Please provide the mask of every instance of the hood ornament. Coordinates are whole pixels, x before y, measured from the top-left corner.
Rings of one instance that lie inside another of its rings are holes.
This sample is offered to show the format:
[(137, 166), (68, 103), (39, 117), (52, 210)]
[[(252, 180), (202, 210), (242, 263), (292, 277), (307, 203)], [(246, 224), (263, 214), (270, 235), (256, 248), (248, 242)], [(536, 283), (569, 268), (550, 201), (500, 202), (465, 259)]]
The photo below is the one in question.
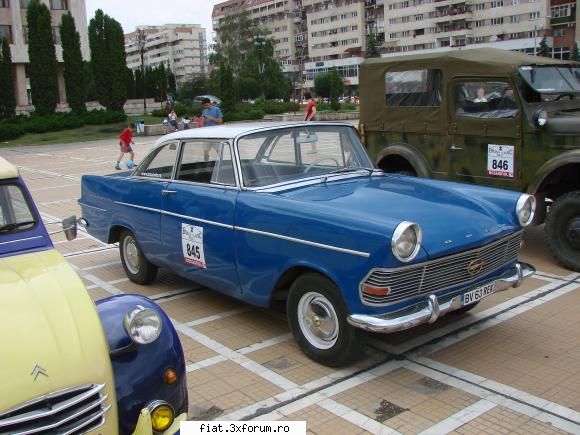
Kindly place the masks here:
[(39, 375), (42, 375), (46, 377), (49, 377), (46, 370), (41, 366), (37, 364), (35, 364), (31, 373), (29, 374), (34, 377), (34, 381), (36, 381)]

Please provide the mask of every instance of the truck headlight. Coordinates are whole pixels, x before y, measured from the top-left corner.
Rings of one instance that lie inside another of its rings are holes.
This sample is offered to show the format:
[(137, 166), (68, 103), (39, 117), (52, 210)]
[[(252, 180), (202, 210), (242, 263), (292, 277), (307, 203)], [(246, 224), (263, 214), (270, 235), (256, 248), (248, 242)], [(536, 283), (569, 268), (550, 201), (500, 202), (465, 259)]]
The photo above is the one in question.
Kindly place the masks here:
[(516, 215), (519, 222), (522, 227), (528, 226), (532, 221), (534, 214), (536, 206), (536, 201), (534, 196), (526, 194), (522, 194), (519, 198), (516, 205)]
[(149, 344), (155, 341), (160, 335), (162, 328), (162, 320), (160, 316), (155, 310), (138, 305), (137, 307), (126, 314), (124, 318), (124, 326), (127, 333), (134, 342), (138, 344)]
[(422, 237), (422, 233), (419, 225), (408, 221), (402, 221), (396, 228), (393, 234), (391, 244), (392, 252), (397, 259), (403, 262), (408, 262), (413, 260), (418, 253), (421, 245)]

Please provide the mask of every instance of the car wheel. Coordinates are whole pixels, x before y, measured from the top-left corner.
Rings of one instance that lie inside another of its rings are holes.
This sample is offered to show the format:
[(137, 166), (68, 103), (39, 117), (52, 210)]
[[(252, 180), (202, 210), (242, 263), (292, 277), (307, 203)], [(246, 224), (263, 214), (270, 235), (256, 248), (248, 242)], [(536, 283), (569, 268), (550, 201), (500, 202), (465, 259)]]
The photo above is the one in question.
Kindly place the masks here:
[(301, 276), (291, 285), (287, 303), (288, 318), (291, 330), (296, 341), (305, 354), (315, 361), (324, 365), (332, 367), (338, 367), (345, 366), (361, 355), (364, 338), (364, 333), (359, 329), (352, 327), (347, 321), (348, 312), (339, 290), (330, 280), (318, 274), (310, 273)]
[(135, 237), (131, 231), (127, 230), (123, 230), (120, 236), (119, 247), (120, 245), (120, 254), (123, 267), (128, 278), (132, 281), (139, 284), (148, 284), (155, 279), (157, 272), (157, 267), (148, 261), (139, 246)]
[(458, 315), (466, 313), (470, 311), (476, 307), (479, 303), (479, 302), (479, 301), (466, 306), (464, 306), (456, 310), (452, 311), (453, 314), (458, 314)]
[(563, 195), (555, 201), (551, 207), (546, 219), (545, 229), (549, 246), (555, 258), (565, 267), (571, 270), (580, 271), (580, 191), (575, 191)]

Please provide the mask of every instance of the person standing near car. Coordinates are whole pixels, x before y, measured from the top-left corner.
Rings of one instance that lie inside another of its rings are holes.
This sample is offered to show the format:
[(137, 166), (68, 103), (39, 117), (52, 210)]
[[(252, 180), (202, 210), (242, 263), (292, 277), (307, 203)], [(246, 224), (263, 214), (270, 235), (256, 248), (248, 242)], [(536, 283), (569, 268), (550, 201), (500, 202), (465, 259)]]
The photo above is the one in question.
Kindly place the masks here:
[[(305, 116), (304, 121), (314, 121), (317, 113), (316, 107), (316, 103), (312, 96), (310, 92), (305, 92), (304, 97), (307, 103)], [(316, 144), (312, 142), (312, 148), (309, 154), (316, 154), (317, 152)]]
[(128, 170), (134, 166), (134, 154), (133, 150), (131, 146), (135, 144), (133, 140), (133, 133), (134, 123), (130, 123), (127, 128), (124, 129), (119, 136), (119, 140), (120, 152), (116, 162), (115, 169), (121, 170), (120, 163), (125, 153), (130, 153), (130, 159), (126, 162)]
[[(211, 126), (218, 125), (223, 123), (223, 115), (221, 111), (218, 107), (212, 105), (211, 101), (207, 98), (202, 98), (202, 104), (203, 110), (201, 116), (203, 122), (202, 126)], [(217, 151), (215, 144), (206, 143), (204, 147), (204, 160), (209, 162), (210, 151), (213, 147)]]

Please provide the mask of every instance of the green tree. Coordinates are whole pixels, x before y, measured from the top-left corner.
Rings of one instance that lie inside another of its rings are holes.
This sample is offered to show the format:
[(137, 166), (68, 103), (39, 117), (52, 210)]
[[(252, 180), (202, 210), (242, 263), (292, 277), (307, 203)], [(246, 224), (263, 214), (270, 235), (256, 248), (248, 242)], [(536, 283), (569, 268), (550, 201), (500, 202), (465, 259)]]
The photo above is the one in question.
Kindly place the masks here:
[(170, 70), (168, 70), (167, 73), (168, 90), (172, 95), (176, 95), (177, 93), (176, 78), (174, 73)]
[[(314, 85), (315, 93), (321, 97), (330, 98), (331, 96), (331, 82), (333, 73), (331, 69), (329, 72), (317, 75), (314, 81)], [(338, 77), (339, 79), (337, 86), (338, 86), (338, 96), (344, 92), (344, 83), (340, 77)]]
[(167, 70), (162, 62), (161, 65), (157, 68), (156, 75), (156, 101), (164, 101), (168, 92), (168, 83)]
[(144, 94), (144, 82), (143, 75), (141, 69), (137, 69), (134, 74), (135, 78), (135, 90), (136, 98), (143, 98)]
[(579, 51), (578, 43), (575, 43), (573, 50), (572, 56), (572, 60), (573, 60), (576, 62), (580, 62), (580, 49)]
[(220, 21), (219, 33), (217, 35), (217, 41), (212, 47), (213, 51), (209, 56), (209, 60), (212, 65), (219, 65), (223, 62), (227, 62), (231, 68), (234, 75), (237, 76), (243, 66), (246, 55), (253, 49), (254, 43), (254, 37), (261, 31), (253, 24), (248, 11), (238, 13), (228, 14)]
[(15, 109), (16, 105), (14, 89), (14, 81), (10, 48), (7, 38), (1, 38), (0, 79), (0, 119), (15, 116)]
[(329, 96), (332, 110), (338, 111), (340, 107), (338, 100), (339, 96), (344, 90), (344, 85), (342, 80), (338, 73), (337, 68), (333, 68), (328, 72), (329, 78)]
[(217, 95), (221, 98), (222, 102), (221, 107), (224, 112), (230, 112), (235, 110), (235, 105), (239, 99), (236, 93), (234, 85), (233, 71), (231, 66), (221, 61), (219, 71), (219, 86), (222, 92)]
[(551, 57), (550, 54), (550, 50), (547, 42), (547, 38), (545, 35), (538, 46), (537, 54), (538, 56), (547, 57)]
[(87, 61), (83, 61), (84, 88), (85, 101), (97, 101), (98, 99), (94, 77), (93, 69), (92, 68), (91, 63)]
[(67, 100), (73, 113), (82, 113), (86, 111), (84, 86), (84, 72), (80, 41), (80, 36), (76, 29), (75, 22), (70, 12), (62, 16), (60, 30), (61, 40), (63, 52), (64, 70), (64, 77)]
[(380, 57), (380, 51), (378, 47), (378, 42), (375, 33), (371, 33), (367, 38), (367, 49), (365, 55), (365, 57), (369, 58)]
[(27, 9), (28, 41), (28, 50), (30, 66), (30, 84), (33, 104), (37, 113), (42, 114), (54, 113), (57, 105), (59, 96), (57, 72), (57, 62), (55, 48), (53, 41), (52, 31), (51, 16), (50, 12), (46, 5), (40, 3), (39, 0), (31, 0)]
[(206, 76), (202, 74), (198, 74), (191, 77), (191, 78), (182, 83), (177, 91), (176, 95), (177, 99), (181, 101), (189, 99), (192, 99), (197, 96), (206, 94), (210, 93), (208, 86), (208, 81)]
[(127, 73), (126, 71), (127, 79), (127, 98), (130, 99), (134, 99), (138, 98), (136, 92), (135, 73), (134, 75), (133, 70), (127, 67)]
[(91, 63), (99, 102), (109, 110), (122, 111), (127, 97), (126, 56), (124, 45), (124, 36), (122, 27), (117, 21), (105, 14), (100, 9), (95, 12), (95, 17), (90, 20), (89, 29), (89, 41), (91, 52)]

